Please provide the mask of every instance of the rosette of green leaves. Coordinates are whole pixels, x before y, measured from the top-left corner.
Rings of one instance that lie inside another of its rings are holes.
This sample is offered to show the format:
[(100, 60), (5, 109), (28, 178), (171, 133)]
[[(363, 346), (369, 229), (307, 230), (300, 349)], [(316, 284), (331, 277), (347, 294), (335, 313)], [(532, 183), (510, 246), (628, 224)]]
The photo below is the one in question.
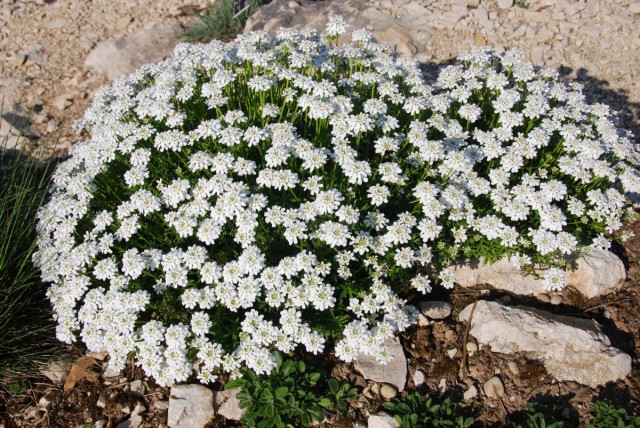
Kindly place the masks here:
[(224, 385), (226, 389), (241, 388), (237, 396), (241, 407), (247, 411), (240, 421), (246, 426), (262, 428), (271, 427), (284, 427), (309, 426), (313, 420), (320, 421), (324, 418), (320, 404), (322, 398), (317, 393), (319, 381), (322, 375), (318, 372), (307, 372), (306, 365), (303, 361), (294, 359), (284, 360), (280, 352), (274, 353), (277, 363), (276, 367), (269, 375), (263, 376), (257, 375), (251, 371), (246, 371), (243, 377), (231, 381)]
[(384, 404), (384, 409), (394, 416), (394, 418), (401, 428), (411, 428), (422, 427), (426, 428), (437, 427), (448, 427), (467, 428), (474, 422), (473, 418), (458, 415), (456, 404), (447, 399), (439, 403), (435, 403), (433, 399), (417, 392), (413, 392), (402, 398), (396, 398)]

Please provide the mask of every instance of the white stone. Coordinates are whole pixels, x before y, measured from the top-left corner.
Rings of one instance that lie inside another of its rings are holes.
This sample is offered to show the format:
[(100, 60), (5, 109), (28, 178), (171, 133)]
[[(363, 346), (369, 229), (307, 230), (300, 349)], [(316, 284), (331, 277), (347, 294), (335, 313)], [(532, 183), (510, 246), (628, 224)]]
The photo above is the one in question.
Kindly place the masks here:
[(85, 69), (94, 71), (103, 75), (112, 81), (131, 73), (144, 64), (157, 62), (171, 56), (173, 49), (178, 42), (178, 35), (181, 30), (178, 25), (171, 25), (141, 31), (129, 37), (103, 41), (96, 46), (87, 57), (84, 65)]
[(176, 385), (171, 388), (169, 400), (168, 419), (168, 426), (171, 428), (201, 428), (205, 426), (215, 414), (213, 405), (214, 401), (213, 392), (209, 389), (201, 385), (191, 384), (185, 385)]
[(390, 415), (385, 412), (379, 412), (370, 415), (367, 421), (368, 423), (368, 428), (397, 428), (400, 426), (396, 420)]
[(397, 392), (395, 388), (388, 384), (383, 384), (380, 388), (380, 395), (386, 399), (389, 400), (393, 398), (397, 395)]
[(498, 0), (497, 4), (500, 9), (506, 9), (511, 8), (514, 4), (514, 0)]
[(61, 385), (65, 382), (68, 373), (68, 369), (70, 362), (68, 359), (57, 359), (59, 360), (54, 360), (46, 364), (46, 366), (41, 370), (41, 374), (51, 381), (54, 385)]
[(563, 299), (564, 298), (560, 295), (554, 294), (555, 295), (551, 296), (549, 302), (554, 305), (558, 305), (562, 303)]
[(498, 399), (499, 397), (503, 397), (505, 392), (504, 385), (501, 379), (497, 376), (493, 376), (485, 382), (483, 386), (483, 390), (486, 396), (493, 399)]
[(135, 380), (130, 383), (130, 388), (132, 395), (140, 398), (144, 398), (145, 390), (142, 380)]
[[(611, 346), (608, 338), (592, 320), (556, 315), (537, 309), (520, 306), (510, 307), (482, 300), (477, 302), (473, 317), (470, 333), (480, 345), (489, 346), (493, 352), (507, 353), (530, 352), (534, 358), (541, 360), (550, 374), (560, 381), (573, 381), (594, 387), (626, 377), (631, 369), (631, 356)], [(467, 321), (473, 305), (469, 305), (458, 315), (461, 322)]]
[(142, 424), (143, 420), (142, 416), (136, 414), (134, 415), (133, 415), (128, 419), (124, 421), (119, 423), (116, 428), (138, 428)]
[(395, 337), (384, 342), (389, 347), (391, 352), (394, 356), (388, 364), (385, 365), (378, 363), (374, 357), (360, 353), (355, 359), (355, 367), (362, 375), (366, 379), (389, 384), (394, 385), (400, 392), (404, 390), (407, 376), (407, 362), (402, 345), (397, 337)]
[(466, 348), (467, 352), (471, 355), (478, 351), (478, 345), (474, 342), (472, 341), (470, 341), (466, 343)]
[(640, 2), (636, 2), (629, 5), (629, 12), (635, 14), (640, 14)]
[(0, 117), (0, 149), (21, 149), (24, 144), (29, 140), (26, 137), (33, 135), (33, 128), (28, 120), (25, 116), (16, 114), (6, 113)]
[[(614, 254), (608, 250), (593, 249), (588, 253), (568, 259), (574, 269), (568, 271), (565, 276), (567, 286), (572, 286), (586, 296), (590, 298), (606, 294), (620, 287), (626, 278), (626, 274), (623, 262)], [(506, 256), (492, 264), (486, 264), (482, 261), (471, 261), (464, 264), (450, 267), (456, 275), (456, 283), (464, 287), (472, 287), (482, 284), (489, 284), (499, 289), (509, 291), (515, 294), (537, 296), (547, 292), (542, 280), (531, 276), (526, 276), (518, 269), (513, 266)], [(544, 270), (536, 270), (539, 275), (544, 275)]]
[(414, 384), (416, 387), (422, 385), (425, 381), (425, 376), (423, 372), (419, 370), (417, 370), (414, 372), (413, 379)]
[(165, 400), (161, 400), (159, 401), (155, 401), (153, 405), (155, 409), (159, 410), (164, 411), (168, 410), (169, 406), (169, 402)]
[(425, 301), (418, 303), (418, 308), (420, 312), (429, 318), (432, 319), (438, 320), (447, 318), (451, 313), (454, 306), (451, 303), (442, 301)]
[(239, 401), (237, 398), (237, 394), (241, 391), (238, 389), (218, 391), (215, 392), (215, 403), (214, 403), (217, 413), (230, 420), (235, 420), (239, 421), (246, 412), (246, 409), (241, 409), (239, 405)]
[(567, 284), (574, 287), (583, 294), (590, 298), (606, 294), (620, 287), (624, 282), (626, 278), (626, 273), (624, 264), (620, 258), (610, 251), (598, 249), (592, 249), (589, 253), (580, 255), (575, 261), (576, 269), (568, 271), (566, 276)]
[(463, 399), (465, 400), (469, 400), (474, 398), (477, 396), (478, 392), (477, 388), (472, 384), (471, 384), (467, 390), (463, 393)]

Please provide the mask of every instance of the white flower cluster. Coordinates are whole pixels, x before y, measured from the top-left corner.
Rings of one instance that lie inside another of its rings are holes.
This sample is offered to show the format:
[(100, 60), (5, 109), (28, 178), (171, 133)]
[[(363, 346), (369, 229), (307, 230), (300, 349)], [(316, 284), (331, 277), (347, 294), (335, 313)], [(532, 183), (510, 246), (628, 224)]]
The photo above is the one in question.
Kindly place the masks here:
[[(636, 150), (626, 137), (617, 134), (603, 105), (588, 106), (577, 87), (555, 83), (549, 73), (520, 62), (518, 54), (477, 51), (460, 59), (466, 64), (446, 67), (432, 86), (425, 83), (415, 61), (376, 43), (365, 29), (353, 32), (354, 45), (333, 46), (312, 31), (281, 30), (274, 39), (259, 31), (227, 44), (179, 45), (172, 60), (150, 65), (100, 91), (77, 128), (91, 130), (91, 139), (73, 146), (70, 158), (56, 169), (51, 200), (40, 214), (38, 250), (34, 257), (50, 287), (48, 295), (54, 307), (60, 340), (71, 342), (79, 335), (91, 351), (108, 350), (116, 370), (132, 352), (138, 364), (161, 385), (186, 380), (193, 372), (193, 359), (199, 361), (198, 379), (211, 383), (221, 371), (237, 375), (242, 364), (258, 373), (269, 373), (275, 364), (271, 349), (289, 352), (301, 345), (310, 353), (323, 352), (327, 338), (335, 338), (335, 355), (348, 362), (362, 351), (384, 362), (393, 357), (383, 341), (415, 322), (418, 314), (402, 297), (409, 289), (430, 293), (433, 280), (451, 289), (456, 278), (445, 266), (461, 256), (476, 256), (493, 250), (508, 254), (521, 268), (539, 259), (552, 261), (579, 249), (580, 231), (590, 231), (593, 246), (608, 246), (606, 234), (619, 229), (625, 201), (622, 191), (639, 191)], [(346, 23), (336, 16), (327, 24), (330, 39), (345, 33)], [(552, 269), (546, 280), (551, 289), (563, 288), (562, 270)]]

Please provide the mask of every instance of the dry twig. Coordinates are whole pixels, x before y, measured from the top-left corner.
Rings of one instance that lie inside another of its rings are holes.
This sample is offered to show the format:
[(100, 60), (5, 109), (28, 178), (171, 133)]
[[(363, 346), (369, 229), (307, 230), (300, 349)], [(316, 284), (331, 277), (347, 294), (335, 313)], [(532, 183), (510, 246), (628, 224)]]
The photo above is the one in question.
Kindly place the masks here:
[(477, 303), (477, 299), (473, 305), (468, 319), (463, 338), (462, 351), (462, 358), (460, 370), (460, 378), (465, 380), (467, 372), (466, 366), (467, 360), (467, 353), (466, 346), (468, 339), (468, 337), (473, 316)]

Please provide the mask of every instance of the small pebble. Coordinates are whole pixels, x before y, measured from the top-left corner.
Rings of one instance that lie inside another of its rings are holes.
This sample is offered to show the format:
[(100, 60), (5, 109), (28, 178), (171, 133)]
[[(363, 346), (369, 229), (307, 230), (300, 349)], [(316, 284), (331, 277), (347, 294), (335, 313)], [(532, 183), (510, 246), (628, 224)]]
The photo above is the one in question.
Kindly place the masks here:
[(169, 402), (165, 400), (160, 400), (162, 401), (158, 401), (154, 402), (154, 407), (155, 409), (165, 411), (163, 410), (168, 410), (169, 406)]
[(472, 354), (478, 351), (478, 346), (475, 342), (469, 341), (466, 345), (466, 349), (468, 353)]
[(105, 428), (107, 424), (107, 420), (106, 419), (103, 419), (96, 421), (94, 425), (94, 428)]
[(397, 396), (397, 391), (391, 385), (387, 384), (383, 384), (380, 388), (380, 393), (385, 399), (389, 400)]
[(483, 388), (485, 395), (490, 398), (496, 399), (500, 396), (504, 396), (505, 391), (503, 381), (497, 376), (493, 376), (484, 383)]
[(436, 320), (448, 318), (452, 312), (453, 306), (451, 303), (442, 301), (424, 301), (418, 303), (418, 307), (421, 313), (431, 319), (436, 319)]
[(499, 298), (496, 300), (504, 304), (507, 304), (511, 302), (511, 297), (508, 295), (504, 295)]
[(541, 293), (537, 295), (538, 300), (539, 300), (545, 303), (549, 303), (550, 301), (550, 296), (546, 293)]
[(520, 371), (518, 367), (513, 361), (509, 361), (507, 364), (510, 372), (515, 375), (517, 375), (521, 372)]
[(608, 311), (606, 310), (603, 312), (603, 316), (608, 319), (611, 319), (611, 313)]
[(550, 297), (550, 303), (554, 305), (558, 305), (562, 303), (563, 299), (561, 295), (554, 295)]
[(444, 334), (445, 339), (448, 341), (452, 340), (453, 339), (455, 334), (453, 330), (446, 330)]
[(567, 407), (566, 407), (562, 410), (561, 415), (564, 419), (570, 419), (571, 415), (570, 409)]
[(96, 403), (96, 406), (101, 408), (105, 408), (107, 403), (107, 398), (105, 395), (101, 395)]
[(423, 372), (419, 370), (414, 371), (413, 380), (415, 386), (419, 386), (423, 384), (425, 381), (425, 376)]
[(144, 398), (145, 388), (143, 384), (142, 380), (135, 380), (130, 383), (130, 388), (132, 395), (140, 398)]
[(469, 400), (474, 398), (477, 396), (478, 392), (477, 388), (473, 385), (472, 385), (464, 392), (463, 397), (464, 400)]
[(438, 387), (440, 392), (442, 393), (446, 392), (447, 388), (447, 382), (445, 378), (442, 378), (439, 383)]
[(372, 393), (371, 394), (371, 390), (370, 386), (368, 386), (363, 389), (362, 394), (365, 397), (369, 399), (373, 399), (374, 397)]
[(376, 395), (380, 395), (380, 385), (376, 383), (375, 383), (370, 386), (370, 388), (371, 392)]
[(449, 358), (453, 359), (457, 353), (457, 349), (456, 348), (452, 348), (447, 351)]

